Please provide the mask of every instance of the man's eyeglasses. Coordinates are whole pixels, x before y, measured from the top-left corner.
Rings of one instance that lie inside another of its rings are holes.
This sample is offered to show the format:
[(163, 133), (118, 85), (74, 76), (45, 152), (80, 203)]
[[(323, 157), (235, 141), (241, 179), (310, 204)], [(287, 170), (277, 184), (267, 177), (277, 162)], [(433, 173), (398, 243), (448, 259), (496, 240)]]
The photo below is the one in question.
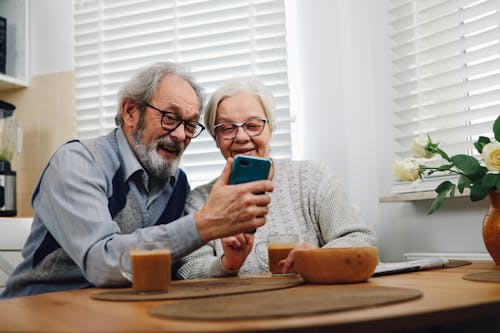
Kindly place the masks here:
[(184, 124), (184, 129), (186, 136), (192, 138), (196, 138), (205, 128), (203, 125), (195, 121), (189, 121), (184, 119), (179, 115), (177, 113), (165, 111), (157, 108), (145, 102), (144, 105), (153, 109), (161, 113), (162, 114), (161, 123), (162, 128), (168, 131), (173, 131), (177, 129), (181, 124)]
[(263, 131), (268, 120), (263, 118), (252, 118), (240, 123), (231, 123), (227, 122), (218, 124), (214, 126), (214, 131), (216, 135), (228, 140), (233, 139), (236, 137), (239, 127), (242, 127), (248, 136), (252, 137), (260, 135)]

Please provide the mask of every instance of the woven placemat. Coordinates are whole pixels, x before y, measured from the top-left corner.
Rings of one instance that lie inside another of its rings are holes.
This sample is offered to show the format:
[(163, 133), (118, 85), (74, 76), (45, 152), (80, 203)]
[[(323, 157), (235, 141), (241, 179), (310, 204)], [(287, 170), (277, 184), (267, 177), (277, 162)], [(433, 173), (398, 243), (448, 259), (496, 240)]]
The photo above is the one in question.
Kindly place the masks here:
[(271, 290), (287, 288), (297, 286), (305, 282), (298, 276), (266, 276), (264, 277), (253, 277), (227, 278), (199, 280), (194, 281), (186, 280), (172, 282), (168, 292), (156, 292), (144, 293), (138, 292), (130, 288), (120, 289), (97, 293), (90, 295), (91, 299), (110, 301), (132, 301), (159, 300), (193, 298), (222, 295), (237, 294)]
[(486, 272), (480, 272), (467, 274), (463, 276), (463, 279), (467, 280), (483, 282), (494, 282), (499, 283), (500, 281), (500, 271), (488, 271)]
[(272, 318), (317, 314), (392, 303), (406, 301), (418, 298), (423, 295), (420, 291), (413, 289), (354, 284), (352, 285), (324, 285), (320, 286), (308, 285), (298, 288), (278, 290), (242, 295), (233, 295), (208, 298), (185, 300), (152, 308), (148, 311), (151, 315), (181, 320), (232, 320)]

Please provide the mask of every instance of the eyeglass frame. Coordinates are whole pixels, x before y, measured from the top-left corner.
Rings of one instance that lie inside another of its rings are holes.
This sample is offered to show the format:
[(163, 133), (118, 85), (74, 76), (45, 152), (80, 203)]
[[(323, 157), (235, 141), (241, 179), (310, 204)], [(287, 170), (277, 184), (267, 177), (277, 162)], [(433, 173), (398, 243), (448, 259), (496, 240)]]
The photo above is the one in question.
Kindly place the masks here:
[[(172, 132), (176, 130), (181, 124), (184, 124), (184, 131), (186, 136), (190, 138), (195, 138), (197, 137), (206, 129), (205, 126), (200, 123), (196, 121), (191, 121), (183, 119), (180, 115), (174, 112), (170, 112), (168, 111), (162, 110), (148, 103), (144, 102), (144, 106), (149, 107), (161, 113), (162, 116), (160, 120), (160, 124), (163, 129), (167, 131)], [(163, 120), (164, 118), (167, 114), (176, 116), (178, 122), (176, 126), (170, 129), (164, 126)], [(191, 125), (195, 123), (196, 124), (195, 129), (192, 136), (188, 131), (186, 131), (187, 125)], [(201, 129), (197, 134), (193, 134), (195, 133), (197, 128), (201, 128)]]
[[(270, 120), (266, 118), (254, 117), (239, 123), (225, 122), (224, 122), (214, 125), (213, 130), (216, 135), (219, 135), (217, 131), (217, 128), (223, 125), (228, 125), (226, 124), (234, 125), (236, 126), (236, 130), (234, 135), (230, 138), (227, 138), (222, 136), (220, 137), (226, 140), (232, 140), (237, 136), (239, 128), (241, 127), (249, 137), (255, 137), (261, 135), (264, 130), (267, 123), (268, 125), (269, 121)], [(257, 134), (251, 135), (253, 134), (248, 133), (244, 126), (247, 122), (253, 120), (259, 120), (264, 122), (264, 124), (261, 131)]]

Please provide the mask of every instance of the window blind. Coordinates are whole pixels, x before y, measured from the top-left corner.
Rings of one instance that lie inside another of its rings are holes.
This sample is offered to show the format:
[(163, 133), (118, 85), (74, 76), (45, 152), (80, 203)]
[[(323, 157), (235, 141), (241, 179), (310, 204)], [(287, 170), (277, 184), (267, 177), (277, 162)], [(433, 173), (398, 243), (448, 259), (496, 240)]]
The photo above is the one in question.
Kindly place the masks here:
[[(172, 61), (183, 64), (190, 69), (196, 81), (203, 87), (208, 96), (226, 80), (236, 77), (255, 76), (272, 89), (276, 100), (276, 126), (271, 144), (271, 155), (276, 158), (291, 158), (291, 142), (286, 43), (284, 0), (79, 0), (75, 6), (75, 89), (78, 137), (89, 138), (105, 134), (115, 127), (114, 118), (117, 111), (117, 93), (121, 86), (138, 68), (160, 61)], [(181, 166), (187, 173), (191, 186), (197, 186), (218, 176), (225, 162), (209, 134), (205, 132), (192, 141), (183, 156)]]
[[(475, 155), (473, 144), (479, 136), (493, 137), (492, 128), (493, 121), (500, 113), (500, 21), (500, 0), (391, 0), (390, 13), (394, 19), (390, 22), (392, 31), (394, 74), (394, 98), (396, 126), (397, 132), (395, 139), (397, 147), (396, 158), (399, 159), (411, 156), (411, 140), (417, 136), (429, 134), (449, 155), (462, 154)], [(428, 190), (425, 181), (410, 187), (406, 184), (396, 182), (392, 192), (402, 192), (410, 190)]]

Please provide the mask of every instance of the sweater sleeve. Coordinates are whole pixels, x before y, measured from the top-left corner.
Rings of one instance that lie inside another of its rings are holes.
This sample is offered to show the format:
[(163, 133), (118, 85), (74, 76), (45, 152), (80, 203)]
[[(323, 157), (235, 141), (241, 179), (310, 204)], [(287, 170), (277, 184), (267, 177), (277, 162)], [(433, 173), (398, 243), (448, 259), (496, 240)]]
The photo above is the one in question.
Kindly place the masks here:
[(199, 249), (181, 259), (181, 264), (176, 276), (181, 279), (187, 279), (230, 276), (237, 275), (240, 270), (228, 270), (223, 266), (221, 258), (216, 255), (215, 241), (211, 241)]
[[(223, 254), (222, 250), (217, 250), (217, 242), (221, 242), (218, 240), (209, 242), (197, 250), (186, 256), (181, 259), (179, 268), (177, 272), (177, 278), (184, 279), (188, 279), (214, 277), (219, 277), (237, 275), (240, 270), (229, 270), (224, 267), (221, 259)], [(203, 207), (209, 194), (215, 180), (207, 184), (199, 187), (190, 192), (186, 202), (185, 212), (188, 214), (193, 213)], [(220, 256), (217, 255), (219, 251)]]
[(319, 240), (322, 247), (353, 247), (376, 246), (376, 234), (371, 228), (362, 221), (360, 210), (348, 200), (347, 196), (340, 183), (334, 176), (332, 172), (322, 163), (314, 163), (308, 168), (313, 172), (319, 173), (320, 177), (315, 177), (319, 182), (310, 188), (316, 190), (311, 192), (313, 207), (312, 213), (318, 223), (321, 236)]

